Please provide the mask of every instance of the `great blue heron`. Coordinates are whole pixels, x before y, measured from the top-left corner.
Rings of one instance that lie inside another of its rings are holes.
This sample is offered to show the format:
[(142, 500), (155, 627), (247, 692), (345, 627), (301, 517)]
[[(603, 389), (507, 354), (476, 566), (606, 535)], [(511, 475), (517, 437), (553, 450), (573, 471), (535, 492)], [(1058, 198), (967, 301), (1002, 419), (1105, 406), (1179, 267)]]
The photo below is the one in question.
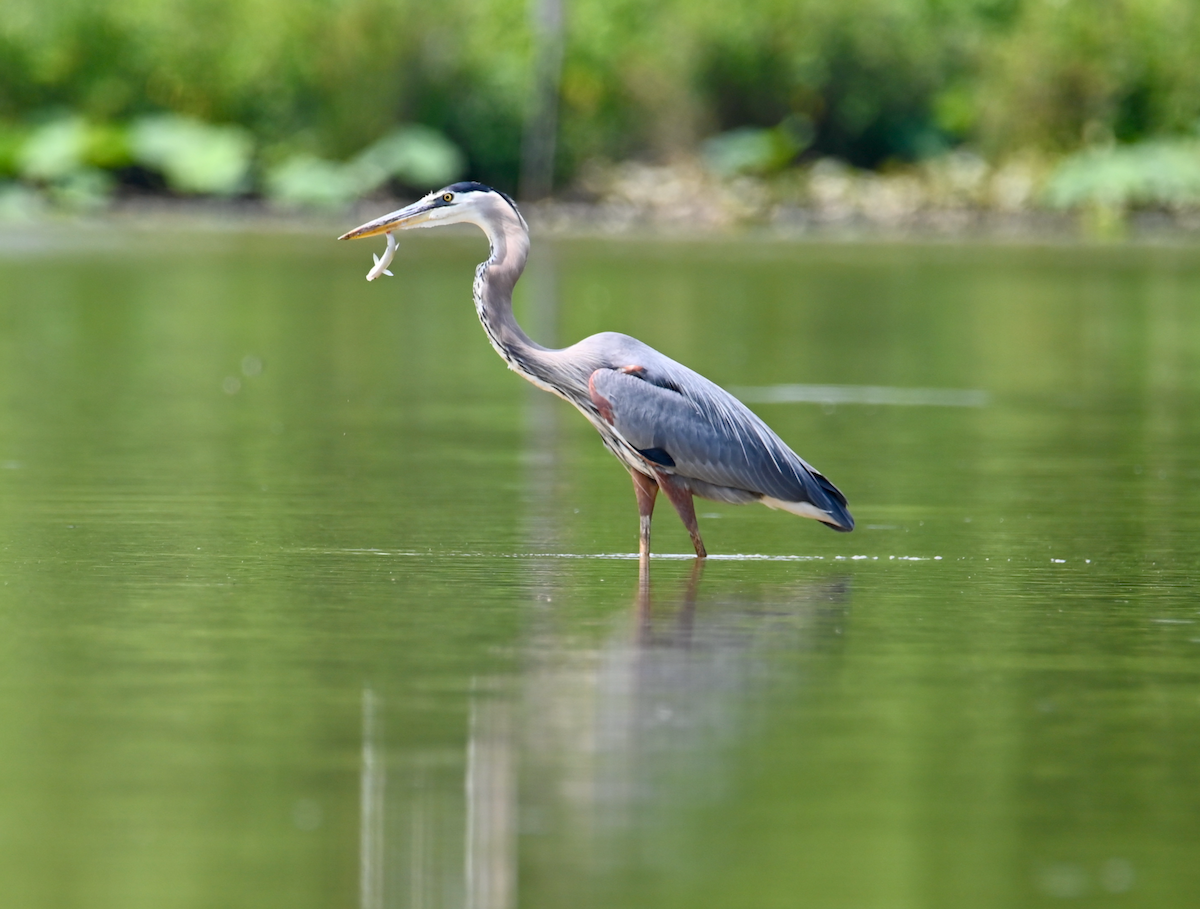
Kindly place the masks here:
[(529, 248), (529, 230), (514, 201), (504, 193), (475, 182), (458, 182), (346, 233), (340, 240), (388, 234), (388, 251), (368, 276), (383, 274), (395, 247), (391, 231), (464, 222), (478, 225), (488, 237), (492, 253), (476, 270), (473, 293), (477, 314), (494, 348), (512, 369), (537, 386), (571, 402), (598, 429), (604, 444), (632, 475), (640, 517), (640, 556), (649, 556), (651, 518), (658, 489), (667, 495), (689, 533), (698, 557), (706, 557), (695, 514), (693, 496), (736, 504), (755, 502), (817, 520), (837, 531), (851, 531), (854, 524), (841, 491), (791, 450), (760, 418), (724, 389), (630, 336), (612, 332), (598, 333), (564, 349), (550, 349), (533, 342), (516, 322), (512, 309), (512, 291), (525, 266)]

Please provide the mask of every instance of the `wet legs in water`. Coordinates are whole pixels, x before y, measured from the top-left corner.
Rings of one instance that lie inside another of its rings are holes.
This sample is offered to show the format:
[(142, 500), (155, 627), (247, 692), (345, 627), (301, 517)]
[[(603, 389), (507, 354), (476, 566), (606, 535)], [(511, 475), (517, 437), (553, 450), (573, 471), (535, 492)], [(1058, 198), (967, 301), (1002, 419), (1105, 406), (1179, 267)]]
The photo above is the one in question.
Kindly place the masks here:
[(707, 553), (700, 535), (696, 518), (692, 493), (684, 484), (672, 475), (657, 473), (658, 483), (675, 508), (690, 536), (698, 558), (706, 558)]
[(643, 562), (649, 557), (650, 547), (651, 520), (659, 485), (651, 478), (639, 472), (631, 471), (635, 492), (637, 499), (640, 521), (639, 556)]
[(636, 471), (631, 471), (639, 508), (640, 524), (639, 556), (643, 559), (649, 558), (651, 520), (657, 493), (660, 486), (674, 506), (691, 538), (697, 557), (705, 558), (707, 554), (699, 532), (691, 491), (672, 475), (657, 473), (657, 481)]

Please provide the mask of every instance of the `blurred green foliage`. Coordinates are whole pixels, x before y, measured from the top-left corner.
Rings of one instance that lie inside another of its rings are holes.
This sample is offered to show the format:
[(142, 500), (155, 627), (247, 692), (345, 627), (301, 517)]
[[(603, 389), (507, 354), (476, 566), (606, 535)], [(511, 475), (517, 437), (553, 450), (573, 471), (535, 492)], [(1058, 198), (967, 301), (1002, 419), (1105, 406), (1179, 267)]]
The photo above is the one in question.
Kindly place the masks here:
[(408, 186), (427, 187), (448, 184), (462, 174), (465, 164), (461, 151), (437, 131), (421, 125), (410, 125), (392, 131), (345, 164), (305, 155), (293, 156), (284, 160), (267, 174), (266, 191), (271, 198), (288, 205), (318, 207), (343, 205), (377, 189), (393, 178)]
[(705, 163), (719, 175), (755, 174), (764, 175), (776, 172), (788, 166), (798, 154), (812, 143), (813, 133), (811, 122), (806, 118), (793, 115), (784, 119), (778, 126), (772, 128), (740, 127), (715, 135), (704, 141), (701, 146), (701, 153)]
[(1171, 207), (1200, 204), (1200, 142), (1194, 139), (1148, 141), (1126, 146), (1088, 149), (1065, 159), (1051, 176), (1046, 193), (1048, 203), (1059, 208), (1094, 207), (1111, 209), (1119, 213), (1133, 206)]
[[(722, 171), (765, 172), (787, 164), (797, 155), (834, 156), (861, 167), (926, 158), (968, 141), (995, 160), (1029, 148), (1060, 155), (1097, 142), (1128, 142), (1189, 131), (1200, 118), (1200, 5), (1193, 0), (752, 0), (734, 5), (713, 0), (566, 0), (558, 134), (558, 181), (564, 184), (587, 160), (618, 160), (641, 154), (664, 156), (699, 148), (705, 138), (733, 134), (704, 148), (706, 157)], [(351, 196), (366, 178), (345, 168), (401, 124), (423, 123), (462, 150), (469, 175), (514, 190), (537, 53), (528, 0), (75, 0), (6, 0), (0, 23), (0, 174), (24, 174), (52, 183), (87, 166), (106, 171), (148, 165), (178, 192), (236, 192), (258, 182), (293, 200)], [(207, 144), (189, 165), (165, 147), (185, 135)], [(392, 177), (425, 187), (421, 163), (391, 169)], [(167, 131), (151, 142), (137, 125), (124, 134), (114, 125), (151, 122)], [(226, 132), (198, 131), (200, 123), (220, 124)], [(189, 120), (141, 120), (166, 113)], [(807, 123), (803, 136), (784, 126)]]
[(248, 190), (254, 142), (247, 130), (236, 126), (215, 126), (196, 120), (175, 115), (158, 115), (139, 118), (129, 128), (129, 144), (135, 160), (162, 173), (171, 189), (184, 193), (202, 193), (227, 196)]

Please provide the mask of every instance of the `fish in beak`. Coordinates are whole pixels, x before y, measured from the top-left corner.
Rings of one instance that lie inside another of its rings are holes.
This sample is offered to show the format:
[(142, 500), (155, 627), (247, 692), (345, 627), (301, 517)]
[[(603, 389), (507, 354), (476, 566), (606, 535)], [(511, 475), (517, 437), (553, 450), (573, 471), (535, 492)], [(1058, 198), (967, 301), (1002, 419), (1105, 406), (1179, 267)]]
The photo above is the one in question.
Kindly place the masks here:
[(393, 276), (388, 268), (398, 247), (392, 231), (424, 226), (433, 226), (429, 222), (435, 217), (434, 213), (444, 208), (447, 203), (444, 196), (432, 194), (404, 208), (382, 216), (356, 228), (339, 237), (340, 240), (364, 238), (386, 233), (387, 237), (387, 246), (382, 257), (373, 254), (374, 265), (365, 278), (371, 282), (382, 275)]

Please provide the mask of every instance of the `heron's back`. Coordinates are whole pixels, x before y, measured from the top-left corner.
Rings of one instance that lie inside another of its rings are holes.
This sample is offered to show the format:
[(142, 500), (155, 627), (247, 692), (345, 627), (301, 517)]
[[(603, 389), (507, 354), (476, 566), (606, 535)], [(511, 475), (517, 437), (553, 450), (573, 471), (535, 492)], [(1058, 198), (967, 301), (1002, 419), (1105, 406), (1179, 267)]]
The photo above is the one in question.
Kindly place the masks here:
[(843, 495), (829, 480), (801, 458), (753, 412), (725, 390), (694, 371), (629, 336), (605, 332), (575, 346), (590, 370), (592, 387), (610, 405), (612, 426), (623, 440), (666, 472), (698, 481), (695, 492), (706, 497), (736, 501), (719, 490), (741, 491), (755, 497), (786, 503), (808, 503), (828, 515), (829, 521), (849, 530), (854, 526)]

